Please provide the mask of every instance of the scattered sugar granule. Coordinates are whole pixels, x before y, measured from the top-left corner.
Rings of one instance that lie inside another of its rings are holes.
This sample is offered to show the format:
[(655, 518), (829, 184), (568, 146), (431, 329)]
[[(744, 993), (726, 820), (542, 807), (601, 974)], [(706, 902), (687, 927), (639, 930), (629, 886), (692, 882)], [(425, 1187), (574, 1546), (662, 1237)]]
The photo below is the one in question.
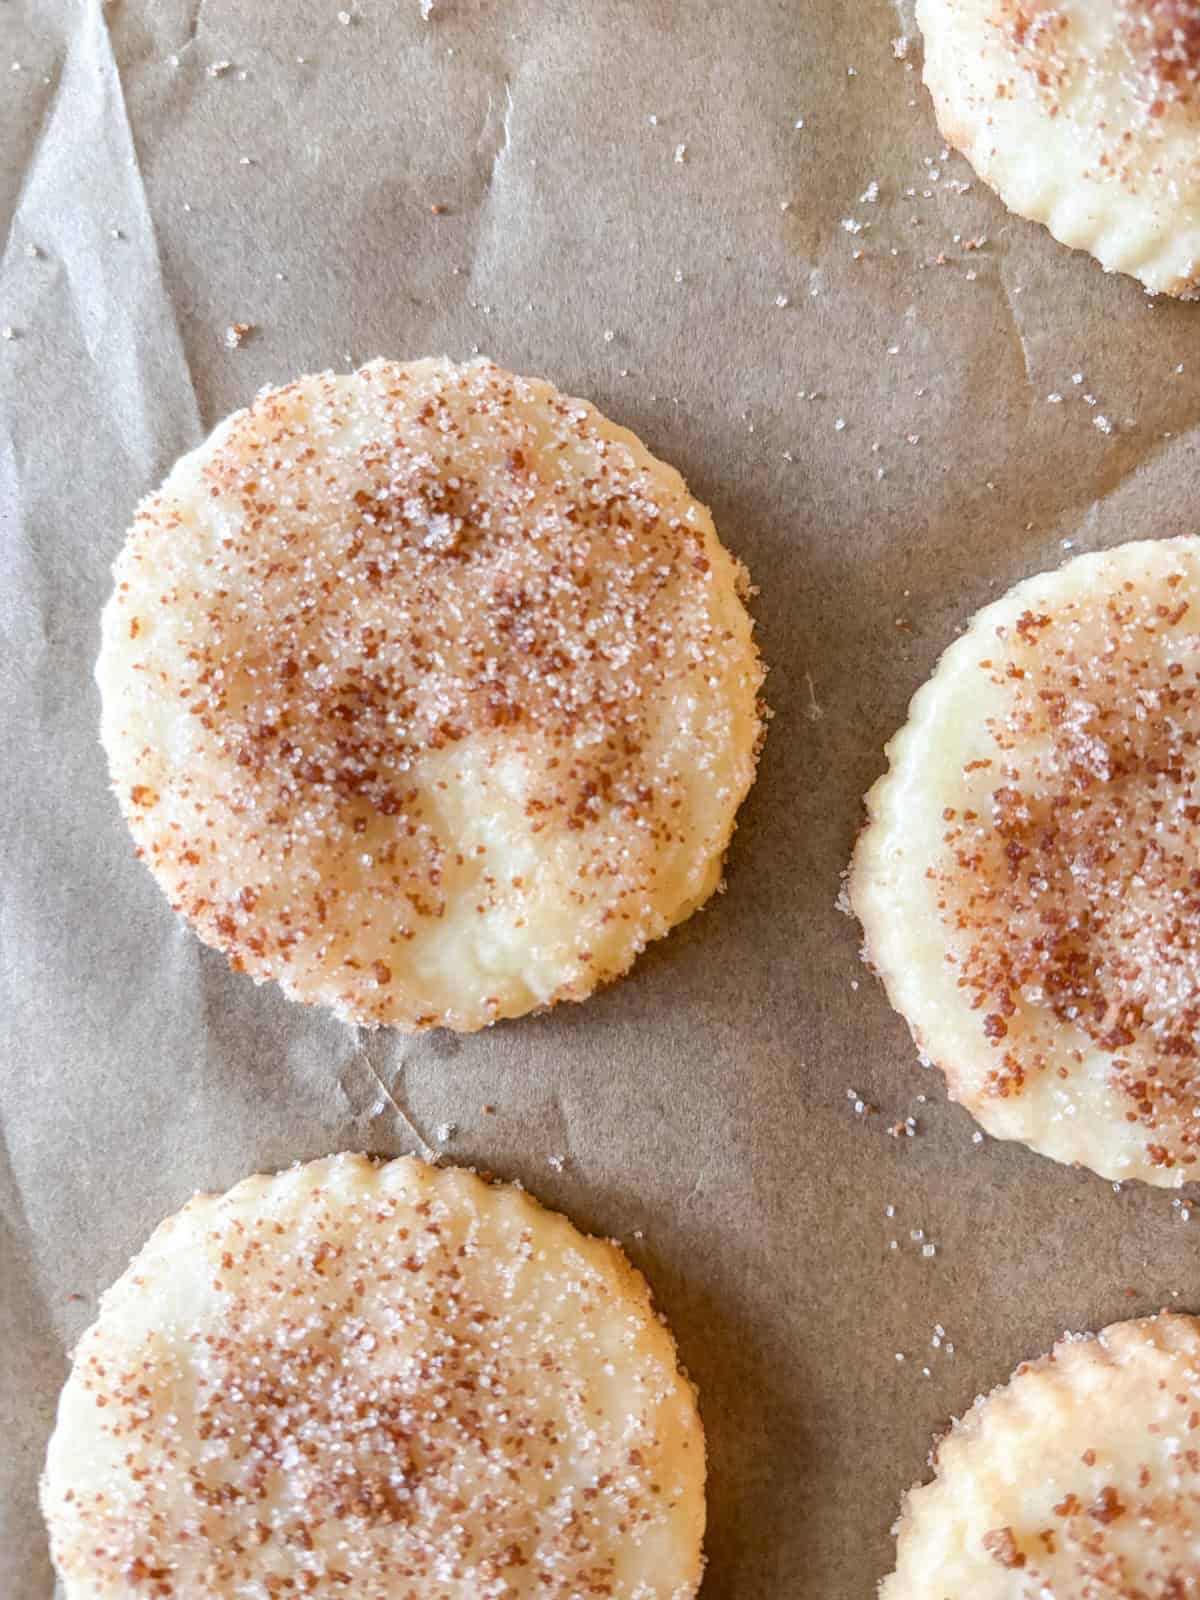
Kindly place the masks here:
[(231, 350), (239, 348), (251, 330), (251, 325), (247, 323), (235, 322), (228, 325), (224, 331), (223, 340), (225, 347)]
[(1093, 426), (1106, 435), (1110, 434), (1114, 431), (1112, 422), (1106, 416), (1101, 414), (1093, 418)]
[(558, 1172), (562, 1172), (565, 1165), (565, 1157), (556, 1154), (548, 1157), (548, 1164), (553, 1171)]
[(677, 164), (684, 164), (687, 153), (687, 147), (685, 143), (680, 143), (675, 147), (674, 156), (674, 162)]
[(1055, 391), (1046, 396), (1047, 402), (1051, 404), (1060, 404), (1064, 401), (1061, 392)]
[(17, 336), (15, 328), (11, 325), (5, 325), (0, 328), (0, 339), (7, 341), (13, 341)]
[(435, 0), (420, 0), (420, 13), (422, 20), (428, 21), (432, 14)]
[(457, 1131), (457, 1125), (452, 1122), (443, 1122), (435, 1127), (435, 1138), (439, 1144), (445, 1144), (453, 1138)]
[(872, 180), (865, 191), (859, 196), (859, 203), (877, 203), (879, 196), (879, 185), (876, 180)]
[(209, 64), (206, 70), (207, 74), (210, 78), (218, 78), (231, 69), (233, 64), (230, 60), (224, 59)]
[(25, 247), (25, 254), (32, 259), (39, 259), (42, 252), (37, 244), (30, 242)]
[(348, 11), (342, 10), (337, 13), (337, 21), (344, 26), (348, 26), (352, 20), (351, 14)]
[(911, 41), (906, 34), (892, 39), (891, 45), (894, 58), (902, 61), (907, 59)]
[(857, 235), (863, 231), (863, 224), (856, 219), (848, 217), (841, 220), (841, 228), (852, 235)]
[(844, 417), (839, 417), (835, 420), (834, 427), (835, 431), (840, 432), (844, 431), (846, 427), (846, 421)]
[(780, 293), (775, 298), (775, 304), (777, 308), (784, 309), (790, 305), (790, 299), (786, 294)]

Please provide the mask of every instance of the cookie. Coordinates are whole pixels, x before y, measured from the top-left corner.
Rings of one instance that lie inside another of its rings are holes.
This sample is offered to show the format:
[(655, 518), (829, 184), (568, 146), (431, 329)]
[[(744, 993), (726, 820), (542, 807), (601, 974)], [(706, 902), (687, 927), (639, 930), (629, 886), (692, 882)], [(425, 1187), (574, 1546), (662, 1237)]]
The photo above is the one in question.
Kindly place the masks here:
[(1029, 579), (977, 615), (912, 702), (907, 724), (887, 748), (891, 768), (867, 796), (868, 824), (859, 838), (850, 873), (850, 899), (865, 931), (865, 952), (923, 1052), (944, 1071), (951, 1092), (989, 1132), (1114, 1178), (1174, 1187), (1194, 1174), (1200, 1142), (1200, 538), (1136, 543), (1076, 558), (1056, 572)]
[(1159, 1600), (1195, 1600), (1200, 1594), (1200, 1458), (1194, 1445), (1200, 1421), (1200, 1321), (1190, 1316), (1164, 1316), (1110, 1326), (1096, 1337), (1066, 1336), (1049, 1356), (1021, 1366), (1008, 1384), (979, 1400), (934, 1451), (935, 1481), (911, 1490), (897, 1527), (896, 1569), (882, 1584), (880, 1600)]
[(915, 9), (925, 46), (925, 78), (942, 132), (1014, 213), (1044, 224), (1060, 242), (1091, 252), (1106, 268), (1132, 274), (1153, 292), (1192, 296), (1200, 284), (1200, 4), (1191, 0), (919, 0)]
[(97, 670), (112, 783), (139, 850), (174, 907), (239, 969), (358, 1023), (467, 1030), (589, 993), (624, 972), (646, 944), (695, 911), (718, 887), (736, 812), (753, 779), (761, 729), (757, 696), (762, 674), (744, 601), (748, 580), (677, 473), (587, 404), (478, 360), (460, 367), (446, 361), (374, 362), (352, 374), (303, 377), (229, 418), (141, 506), (117, 563)]
[(573, 1600), (584, 1594), (627, 1600), (688, 1600), (699, 1586), (704, 1519), (704, 1443), (694, 1393), (642, 1279), (613, 1244), (588, 1237), (514, 1187), (488, 1184), (463, 1169), (435, 1169), (406, 1158), (382, 1165), (348, 1154), (243, 1182), (223, 1196), (200, 1196), (160, 1227), (111, 1290), (75, 1351), (45, 1469), (41, 1497), (65, 1600), (268, 1600), (291, 1595), (320, 1600)]

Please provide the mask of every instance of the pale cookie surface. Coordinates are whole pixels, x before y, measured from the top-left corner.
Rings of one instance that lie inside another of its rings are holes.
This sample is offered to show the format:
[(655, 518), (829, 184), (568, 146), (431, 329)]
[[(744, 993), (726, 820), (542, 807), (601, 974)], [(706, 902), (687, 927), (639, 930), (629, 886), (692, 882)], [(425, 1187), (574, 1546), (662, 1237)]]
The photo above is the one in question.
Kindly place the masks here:
[(1058, 571), (1023, 582), (977, 615), (912, 701), (908, 722), (888, 747), (890, 769), (867, 797), (868, 820), (851, 863), (850, 899), (865, 932), (865, 952), (920, 1047), (945, 1073), (951, 1093), (995, 1136), (1021, 1140), (1057, 1160), (1083, 1163), (1106, 1177), (1175, 1186), (1200, 1170), (1200, 629), (1200, 539), (1131, 544), (1073, 560)]
[(97, 670), (112, 781), (139, 851), (175, 907), (240, 969), (357, 1022), (469, 1030), (561, 1000), (583, 998), (714, 893), (738, 806), (752, 782), (761, 727), (757, 697), (762, 674), (741, 595), (747, 580), (677, 473), (585, 403), (482, 362), (373, 363), (350, 375), (305, 377), (232, 416), (143, 503), (116, 566)]
[(277, 1600), (284, 1595), (326, 1600), (561, 1600), (687, 1600), (699, 1585), (704, 1521), (704, 1443), (693, 1392), (643, 1281), (613, 1244), (587, 1237), (513, 1187), (489, 1185), (462, 1169), (433, 1169), (408, 1158), (381, 1165), (342, 1155), (196, 1199), (160, 1227), (112, 1290), (75, 1351), (43, 1477), (43, 1501), (55, 1564), (70, 1600)]
[(1021, 1367), (1007, 1385), (980, 1399), (934, 1450), (935, 1480), (910, 1492), (899, 1522), (896, 1570), (882, 1585), (881, 1600), (1196, 1600), (1200, 1590), (1200, 1322), (1189, 1316), (1165, 1316), (1113, 1325), (1095, 1337), (1066, 1336), (1049, 1356)]
[(1107, 268), (1132, 274), (1153, 291), (1186, 296), (1200, 288), (1200, 0), (917, 0), (916, 15), (924, 37), (926, 79), (942, 132), (1015, 213), (1042, 223), (1063, 243), (1091, 252)]

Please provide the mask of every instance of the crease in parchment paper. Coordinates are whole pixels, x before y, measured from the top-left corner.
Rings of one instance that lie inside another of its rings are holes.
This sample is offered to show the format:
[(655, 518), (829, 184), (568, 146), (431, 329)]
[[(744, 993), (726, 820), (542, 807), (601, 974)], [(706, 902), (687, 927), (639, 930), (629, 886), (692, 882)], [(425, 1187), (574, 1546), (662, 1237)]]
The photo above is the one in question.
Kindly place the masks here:
[(389, 1108), (404, 1132), (414, 1140), (423, 1159), (433, 1165), (439, 1164), (443, 1153), (429, 1141), (404, 1103), (404, 1073), (405, 1058), (402, 1052), (389, 1085), (384, 1070), (372, 1059), (371, 1046), (374, 1030), (355, 1025), (354, 1051), (340, 1071), (338, 1081), (352, 1112), (358, 1116), (365, 1115), (372, 1123)]
[(1010, 258), (1007, 252), (1000, 252), (996, 280), (1002, 293), (1012, 330), (1020, 349), (1025, 385), (1032, 389), (1034, 385), (1034, 365), (1031, 356), (1023, 318), (1017, 307), (1017, 296), (1010, 285), (1008, 271), (1010, 264)]
[[(157, 242), (112, 45), (100, 0), (88, 0), (79, 26), (71, 35), (58, 90), (20, 192), (9, 235), (4, 267), (17, 238), (32, 240), (64, 270), (69, 312), (76, 323), (118, 429), (127, 459), (140, 480), (195, 442), (202, 430), (196, 392), (162, 271)], [(63, 196), (87, 193), (88, 204), (64, 204)]]
[(192, 11), (187, 23), (185, 38), (178, 48), (180, 52), (194, 44), (197, 39), (199, 30), (207, 4), (207, 0), (193, 0)]
[[(30, 543), (26, 539), (5, 534), (0, 540), (7, 583), (16, 598), (14, 605), (0, 609), (0, 640), (4, 641), (10, 693), (14, 688), (13, 679), (26, 671), (43, 656), (48, 645), (49, 635), (44, 609), (34, 598), (38, 592)], [(6, 412), (0, 407), (0, 483), (8, 516), (12, 519), (12, 531), (21, 527), (23, 512), (23, 480), (18, 468), (16, 446)], [(6, 947), (4, 900), (0, 900), (0, 957)], [(6, 962), (2, 970), (4, 977), (8, 976)], [(18, 639), (22, 642), (19, 650), (14, 648)]]
[(497, 119), (494, 99), (489, 91), (486, 115), (476, 143), (477, 152), (488, 165), (483, 181), (484, 194), (489, 194), (495, 185), (505, 159), (510, 156), (512, 147), (512, 132), (511, 121), (515, 106), (512, 84), (507, 77), (503, 80), (504, 106)]
[[(29, 1264), (22, 1273), (25, 1291), (37, 1301), (31, 1309), (31, 1318), (47, 1329), (55, 1328), (55, 1320), (48, 1296), (33, 1266), (38, 1258), (35, 1246), (37, 1235), (30, 1218), (24, 1195), (11, 1154), (5, 1118), (0, 1116), (0, 1236), (3, 1241), (0, 1258), (11, 1248), (13, 1262)], [(17, 1300), (16, 1287), (7, 1273), (4, 1280), (5, 1296), (11, 1294)], [(56, 1336), (54, 1342), (61, 1345), (62, 1341)]]
[[(1182, 479), (1189, 471), (1186, 457), (1200, 458), (1200, 423), (1192, 427), (1159, 437), (1131, 457), (1125, 452), (1084, 503), (1066, 509), (1055, 525), (1055, 534), (1064, 536), (1068, 543), (1064, 556), (1106, 541), (1103, 533), (1111, 520), (1122, 521), (1124, 496), (1135, 496), (1143, 483), (1159, 474), (1170, 477), (1174, 468)], [(1123, 537), (1130, 540), (1173, 536), (1196, 532), (1193, 503), (1179, 506), (1180, 525), (1124, 526)], [(1139, 442), (1119, 433), (1114, 443), (1127, 451), (1136, 451)]]
[(58, 80), (50, 89), (30, 137), (30, 145), (15, 203), (6, 228), (3, 251), (0, 255), (0, 266), (7, 268), (12, 254), (17, 246), (17, 236), (20, 232), (22, 209), (30, 179), (35, 169), (44, 142), (53, 121), (62, 85), (61, 72)]

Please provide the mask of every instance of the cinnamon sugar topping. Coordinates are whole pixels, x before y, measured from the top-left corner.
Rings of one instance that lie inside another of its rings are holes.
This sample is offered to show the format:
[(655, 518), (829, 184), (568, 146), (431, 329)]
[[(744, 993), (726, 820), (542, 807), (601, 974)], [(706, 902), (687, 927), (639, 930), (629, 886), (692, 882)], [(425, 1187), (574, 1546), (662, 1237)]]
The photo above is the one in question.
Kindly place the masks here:
[(143, 1600), (265, 1600), (306, 1594), (317, 1600), (492, 1600), (522, 1596), (556, 1600), (653, 1595), (686, 1600), (698, 1586), (703, 1515), (703, 1444), (693, 1396), (639, 1278), (613, 1247), (585, 1237), (514, 1190), (402, 1160), (378, 1170), (360, 1158), (344, 1157), (242, 1185), (225, 1198), (198, 1200), (159, 1232), (102, 1305), (99, 1320), (80, 1342), (49, 1456), (44, 1494), (56, 1563), (71, 1600), (103, 1591)]
[(997, 780), (985, 807), (956, 816), (944, 834), (945, 854), (936, 869), (940, 906), (958, 979), (995, 1054), (989, 1092), (1001, 1096), (1020, 1094), (1032, 1075), (1054, 1070), (1071, 1032), (1081, 1035), (1106, 1056), (1126, 1098), (1126, 1115), (1154, 1134), (1152, 1160), (1193, 1165), (1200, 1143), (1200, 775), (1200, 659), (1187, 575), (1175, 570), (1164, 579), (1171, 605), (1129, 583), (1067, 603), (1052, 616), (1024, 614), (1012, 629), (998, 627), (996, 661), (979, 669), (1008, 694), (1005, 716), (986, 719)]
[(1066, 1335), (1049, 1357), (1022, 1365), (1007, 1385), (979, 1401), (937, 1446), (935, 1481), (911, 1491), (898, 1527), (897, 1566), (881, 1588), (881, 1600), (1050, 1600), (1190, 1600), (1197, 1592), (1195, 1550), (1200, 1531), (1200, 1454), (1193, 1444), (1200, 1416), (1200, 1325), (1194, 1317), (1166, 1316), (1112, 1326), (1095, 1338)]
[(120, 796), (149, 785), (166, 801), (152, 816), (129, 810), (140, 852), (200, 935), (257, 978), (277, 977), (295, 998), (324, 1001), (355, 1020), (472, 1027), (558, 999), (582, 997), (712, 892), (739, 801), (751, 781), (757, 744), (759, 669), (739, 593), (746, 581), (680, 479), (587, 405), (482, 362), (371, 365), (351, 376), (300, 379), (233, 417), (140, 508), (119, 568), (99, 673), (105, 693), (105, 738)]
[(1071, 561), (1058, 572), (1029, 580), (978, 615), (913, 702), (908, 723), (890, 748), (891, 770), (867, 799), (872, 821), (860, 840), (850, 878), (850, 898), (867, 934), (867, 952), (925, 1055), (943, 1068), (951, 1089), (991, 1134), (1023, 1140), (1061, 1160), (1083, 1162), (1106, 1177), (1175, 1186), (1193, 1173), (1200, 1149), (1200, 539), (1135, 543)]

